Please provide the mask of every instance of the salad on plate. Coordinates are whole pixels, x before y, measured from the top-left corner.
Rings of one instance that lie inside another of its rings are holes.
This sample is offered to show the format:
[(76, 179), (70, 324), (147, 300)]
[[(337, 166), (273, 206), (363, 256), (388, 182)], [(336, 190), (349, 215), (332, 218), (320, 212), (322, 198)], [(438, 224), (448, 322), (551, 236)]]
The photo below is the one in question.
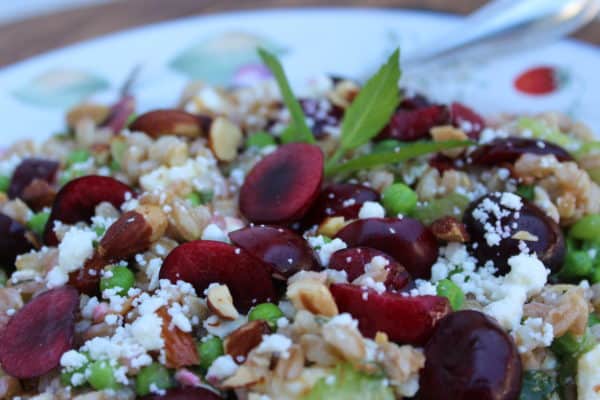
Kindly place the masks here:
[(66, 131), (44, 141), (26, 140), (13, 144), (0, 159), (0, 399), (238, 399), (243, 400), (466, 399), (489, 400), (600, 399), (600, 144), (589, 129), (561, 114), (482, 116), (463, 103), (440, 104), (399, 86), (401, 72), (397, 50), (365, 84), (341, 77), (325, 76), (308, 96), (295, 97), (277, 58), (261, 48), (258, 52), (274, 78), (252, 86), (221, 88), (194, 81), (187, 86), (178, 105), (136, 114), (134, 96), (125, 93), (113, 106), (87, 102), (76, 105), (66, 114)]

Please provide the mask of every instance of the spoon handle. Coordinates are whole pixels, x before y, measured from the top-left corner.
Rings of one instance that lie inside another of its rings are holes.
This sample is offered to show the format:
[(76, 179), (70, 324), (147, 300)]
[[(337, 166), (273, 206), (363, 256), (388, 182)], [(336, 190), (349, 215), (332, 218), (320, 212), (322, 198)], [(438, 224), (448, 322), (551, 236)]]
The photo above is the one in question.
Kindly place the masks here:
[(467, 53), (482, 56), (486, 53), (497, 54), (506, 50), (513, 51), (559, 38), (572, 32), (594, 18), (600, 10), (600, 1), (596, 0), (496, 0), (484, 6), (464, 19), (459, 27), (427, 42), (403, 55), (403, 65), (430, 61), (434, 58), (451, 56), (458, 57)]

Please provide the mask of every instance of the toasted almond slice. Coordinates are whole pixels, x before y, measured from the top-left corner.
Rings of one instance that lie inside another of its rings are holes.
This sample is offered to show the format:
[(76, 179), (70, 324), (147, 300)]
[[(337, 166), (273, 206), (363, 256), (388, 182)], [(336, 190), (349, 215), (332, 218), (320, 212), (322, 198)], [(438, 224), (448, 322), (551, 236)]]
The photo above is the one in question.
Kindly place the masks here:
[(239, 127), (227, 119), (222, 117), (218, 117), (212, 122), (209, 133), (209, 144), (216, 158), (222, 161), (232, 161), (237, 157), (238, 149), (242, 145), (243, 136)]
[(207, 290), (207, 304), (211, 311), (220, 317), (227, 320), (234, 320), (238, 318), (239, 314), (233, 303), (233, 300), (230, 292), (227, 286), (222, 284), (218, 284), (216, 285), (211, 285)]

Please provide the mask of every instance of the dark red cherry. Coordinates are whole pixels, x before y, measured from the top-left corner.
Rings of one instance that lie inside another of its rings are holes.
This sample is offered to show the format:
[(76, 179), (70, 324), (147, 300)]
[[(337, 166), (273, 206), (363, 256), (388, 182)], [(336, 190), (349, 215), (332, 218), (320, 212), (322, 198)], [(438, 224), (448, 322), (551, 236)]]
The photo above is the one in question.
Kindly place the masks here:
[(429, 133), (430, 129), (436, 126), (449, 124), (450, 118), (449, 112), (447, 107), (442, 105), (432, 105), (410, 110), (404, 109), (400, 109), (395, 112), (388, 124), (377, 137), (377, 139), (394, 139), (402, 141), (413, 141), (429, 137)]
[(255, 165), (249, 173), (240, 190), (239, 207), (242, 214), (249, 220), (256, 223), (287, 223), (299, 220), (308, 210), (318, 195), (323, 177), (323, 154), (319, 147), (310, 144), (300, 143), (290, 143), (279, 147), (276, 151), (268, 155)]
[(453, 102), (450, 106), (451, 123), (456, 127), (461, 129), (472, 139), (477, 140), (479, 137), (481, 132), (485, 127), (485, 120), (478, 114), (475, 111), (463, 104), (458, 102)]
[(452, 313), (440, 320), (425, 348), (426, 364), (421, 372), (419, 400), (517, 400), (520, 394), (522, 369), (520, 357), (512, 339), (494, 320), (477, 311), (467, 310)]
[(353, 281), (365, 272), (365, 266), (372, 261), (374, 257), (378, 256), (382, 257), (388, 261), (386, 268), (388, 272), (388, 276), (385, 284), (388, 290), (394, 290), (399, 291), (406, 287), (411, 281), (410, 275), (403, 266), (387, 254), (381, 251), (367, 247), (354, 247), (337, 251), (331, 256), (328, 268), (345, 271), (349, 282)]
[(315, 136), (315, 137), (320, 138), (339, 130), (340, 124), (344, 113), (344, 109), (331, 103), (329, 100), (323, 99), (316, 99), (306, 98), (300, 100), (300, 104), (307, 119), (307, 124)]
[(313, 251), (304, 239), (289, 229), (279, 227), (263, 226), (251, 226), (230, 233), (229, 236), (233, 244), (239, 246), (253, 256), (265, 263), (271, 266), (273, 277), (277, 279), (286, 279), (290, 276), (301, 270), (310, 270), (316, 267), (317, 263), (314, 257)]
[(549, 155), (553, 155), (560, 161), (568, 161), (572, 160), (571, 155), (563, 148), (552, 143), (537, 139), (533, 139), (513, 137), (507, 138), (499, 138), (477, 148), (469, 157), (471, 161), (474, 165), (489, 166), (496, 166), (505, 163), (514, 163), (518, 158), (524, 154)]
[(201, 387), (179, 387), (177, 388), (168, 389), (165, 394), (153, 394), (144, 396), (139, 398), (141, 400), (219, 400), (224, 399), (212, 390)]
[(26, 158), (17, 167), (13, 173), (8, 191), (9, 198), (14, 198), (21, 197), (24, 191), (34, 180), (38, 179), (52, 184), (55, 180), (59, 165), (58, 161), (38, 158)]
[[(521, 240), (530, 250), (535, 252), (540, 260), (553, 272), (557, 272), (562, 266), (565, 254), (565, 243), (563, 234), (558, 224), (549, 217), (534, 204), (520, 197), (522, 205), (517, 211), (503, 204), (503, 193), (496, 192), (482, 197), (473, 202), (464, 213), (463, 221), (474, 243), (473, 250), (481, 265), (488, 261), (493, 261), (500, 274), (504, 274), (510, 271), (507, 261), (511, 256), (521, 253), (519, 246)], [(494, 232), (499, 234), (500, 240), (498, 245), (494, 245)], [(502, 213), (499, 219), (497, 212)]]
[(349, 313), (358, 320), (359, 328), (366, 337), (374, 337), (377, 332), (385, 332), (392, 341), (417, 345), (423, 345), (429, 338), (437, 321), (450, 312), (448, 298), (436, 296), (408, 296), (390, 292), (378, 293), (372, 289), (365, 290), (361, 287), (349, 284), (333, 284), (330, 288), (332, 294), (340, 311)]
[(0, 213), (0, 269), (3, 267), (11, 270), (13, 269), (15, 260), (18, 255), (26, 253), (34, 247), (27, 237), (27, 230), (23, 225), (6, 215)]
[(399, 263), (404, 266), (413, 278), (429, 279), (431, 272), (431, 268), (438, 256), (438, 246), (436, 238), (431, 231), (416, 219), (406, 217), (402, 218), (371, 218), (358, 220), (351, 223), (338, 232), (336, 236), (342, 240), (350, 247), (366, 246), (380, 250), (390, 255)]
[(346, 183), (334, 183), (324, 188), (319, 194), (312, 207), (303, 219), (303, 226), (307, 228), (321, 223), (326, 217), (341, 216), (347, 219), (356, 219), (362, 206), (367, 201), (379, 201), (379, 193), (372, 189), (363, 185)]

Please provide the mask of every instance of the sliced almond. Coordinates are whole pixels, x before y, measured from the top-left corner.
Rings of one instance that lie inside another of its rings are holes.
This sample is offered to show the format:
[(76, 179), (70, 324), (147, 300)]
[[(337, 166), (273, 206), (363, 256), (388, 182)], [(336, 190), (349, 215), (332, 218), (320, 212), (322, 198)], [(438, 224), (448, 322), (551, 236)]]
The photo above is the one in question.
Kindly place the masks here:
[(517, 240), (528, 241), (536, 242), (540, 239), (535, 235), (527, 231), (521, 230), (515, 233), (511, 238)]
[(317, 233), (320, 235), (324, 235), (330, 237), (334, 237), (341, 229), (347, 225), (349, 221), (346, 221), (344, 217), (340, 216), (334, 217), (328, 217), (319, 225)]
[[(440, 142), (454, 140), (468, 140), (468, 137), (465, 132), (460, 129), (454, 127), (450, 125), (433, 127), (430, 131), (432, 137), (435, 142)], [(459, 148), (442, 151), (441, 153), (451, 158), (455, 158), (459, 156), (463, 153), (464, 149)]]
[(154, 242), (161, 238), (164, 234), (168, 226), (168, 220), (166, 215), (160, 207), (152, 205), (140, 205), (134, 210), (139, 213), (140, 213), (151, 227), (152, 231), (150, 238), (150, 242)]
[(264, 321), (260, 320), (251, 321), (232, 332), (224, 341), (224, 350), (226, 354), (231, 355), (236, 362), (241, 363), (245, 360), (251, 350), (258, 346), (262, 341), (262, 336), (270, 333), (271, 331), (268, 324)]
[(107, 119), (111, 109), (105, 105), (90, 103), (82, 103), (69, 110), (66, 117), (68, 126), (72, 129), (82, 120), (87, 119), (93, 121), (95, 125), (99, 125)]
[(130, 130), (143, 132), (154, 139), (164, 135), (177, 135), (192, 138), (196, 138), (203, 135), (203, 124), (201, 119), (197, 116), (180, 110), (172, 109), (162, 109), (148, 112), (139, 116), (130, 125)]
[(110, 226), (102, 238), (95, 254), (103, 260), (110, 262), (127, 258), (141, 252), (145, 251), (149, 248), (153, 234), (153, 228), (143, 215), (136, 211), (130, 211), (125, 213)]
[(216, 285), (211, 285), (207, 290), (207, 304), (210, 310), (212, 311), (221, 318), (228, 320), (234, 320), (238, 318), (239, 314), (233, 303), (233, 300), (230, 291), (226, 285), (218, 284)]
[(298, 378), (301, 374), (304, 368), (304, 353), (302, 349), (299, 345), (292, 345), (288, 350), (288, 357), (283, 358), (279, 358), (274, 371), (276, 375), (283, 379), (289, 379), (289, 380)]
[(212, 122), (209, 133), (209, 144), (216, 158), (222, 161), (232, 161), (237, 157), (238, 149), (242, 145), (243, 136), (239, 127), (227, 119), (222, 117), (218, 117)]
[(470, 237), (464, 224), (451, 216), (447, 216), (438, 219), (433, 222), (430, 227), (437, 239), (447, 242), (454, 242), (465, 243), (469, 241)]
[(185, 332), (172, 324), (172, 318), (165, 307), (162, 307), (156, 312), (163, 321), (162, 325), (161, 334), (165, 344), (165, 356), (166, 360), (165, 365), (169, 368), (180, 368), (186, 366), (198, 365), (200, 361), (193, 336), (190, 332)]
[(339, 311), (331, 293), (325, 284), (315, 279), (303, 279), (294, 282), (288, 286), (287, 292), (287, 296), (292, 302), (295, 308), (299, 310), (306, 310), (312, 312), (310, 313), (331, 317), (337, 315)]

